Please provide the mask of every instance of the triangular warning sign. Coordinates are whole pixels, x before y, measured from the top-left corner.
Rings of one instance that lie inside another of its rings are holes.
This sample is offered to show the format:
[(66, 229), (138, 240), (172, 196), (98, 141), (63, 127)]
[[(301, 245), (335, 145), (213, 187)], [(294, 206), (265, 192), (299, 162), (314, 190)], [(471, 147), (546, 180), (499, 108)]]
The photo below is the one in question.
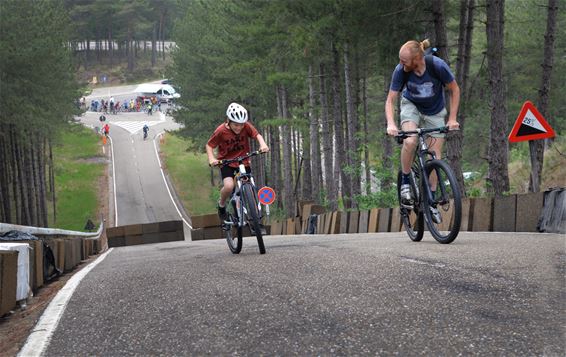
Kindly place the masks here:
[(541, 114), (530, 101), (526, 101), (523, 105), (519, 115), (508, 138), (509, 142), (517, 142), (540, 139), (551, 138), (555, 136), (555, 132), (546, 121)]

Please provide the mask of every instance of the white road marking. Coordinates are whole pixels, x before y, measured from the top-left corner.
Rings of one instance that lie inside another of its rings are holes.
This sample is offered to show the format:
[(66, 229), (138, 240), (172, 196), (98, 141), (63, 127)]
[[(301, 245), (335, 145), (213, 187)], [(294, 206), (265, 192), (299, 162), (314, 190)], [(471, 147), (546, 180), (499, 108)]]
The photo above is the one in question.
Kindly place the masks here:
[(167, 190), (175, 208), (177, 212), (185, 224), (191, 229), (193, 228), (184, 218), (182, 215), (173, 198), (170, 190), (167, 183), (161, 163), (159, 156), (159, 154), (157, 149), (156, 140), (165, 132), (160, 132), (162, 133), (157, 134), (153, 141), (156, 155), (160, 169), (165, 186)]
[(114, 224), (117, 228), (118, 224), (118, 215), (117, 202), (116, 181), (116, 172), (115, 167), (114, 156), (113, 145), (111, 137), (109, 135), (111, 149), (112, 163), (112, 168), (113, 186), (114, 202), (115, 216), (115, 220)]
[(41, 356), (45, 351), (70, 299), (76, 288), (84, 277), (97, 265), (104, 260), (109, 253), (114, 249), (111, 248), (91, 263), (74, 275), (56, 295), (46, 309), (38, 322), (28, 337), (25, 344), (17, 355), (18, 357)]
[(132, 134), (134, 134), (142, 130), (143, 126), (146, 124), (149, 126), (157, 125), (165, 122), (166, 121), (164, 113), (158, 112), (160, 119), (159, 121), (143, 121), (145, 120), (137, 121), (130, 121), (110, 120), (111, 124), (118, 126), (126, 130)]

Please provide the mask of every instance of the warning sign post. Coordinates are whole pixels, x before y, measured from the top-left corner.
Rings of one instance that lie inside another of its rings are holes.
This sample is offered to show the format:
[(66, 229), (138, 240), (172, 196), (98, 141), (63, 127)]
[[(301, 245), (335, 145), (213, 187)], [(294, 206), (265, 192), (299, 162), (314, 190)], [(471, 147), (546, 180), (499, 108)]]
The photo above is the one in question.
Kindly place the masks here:
[(546, 121), (541, 114), (530, 101), (526, 101), (523, 105), (519, 115), (508, 138), (509, 142), (517, 142), (540, 139), (551, 138), (555, 136), (555, 132)]

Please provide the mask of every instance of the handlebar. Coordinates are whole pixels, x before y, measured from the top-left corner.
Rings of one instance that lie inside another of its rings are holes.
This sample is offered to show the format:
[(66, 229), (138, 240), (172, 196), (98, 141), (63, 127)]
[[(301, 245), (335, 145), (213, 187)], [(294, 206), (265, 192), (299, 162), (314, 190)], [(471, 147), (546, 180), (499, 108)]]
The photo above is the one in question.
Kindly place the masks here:
[(215, 166), (225, 166), (231, 163), (235, 162), (239, 162), (239, 163), (250, 157), (266, 153), (264, 152), (262, 152), (258, 150), (259, 151), (254, 151), (245, 155), (237, 157), (233, 159), (227, 159), (221, 160), (221, 162), (217, 165)]
[(431, 133), (435, 132), (442, 133), (446, 133), (450, 131), (449, 127), (447, 126), (441, 126), (443, 127), (431, 128), (419, 128), (415, 130), (403, 131), (398, 131), (398, 134), (394, 136), (399, 144), (400, 144), (404, 141), (403, 140), (412, 135), (416, 135), (421, 136)]

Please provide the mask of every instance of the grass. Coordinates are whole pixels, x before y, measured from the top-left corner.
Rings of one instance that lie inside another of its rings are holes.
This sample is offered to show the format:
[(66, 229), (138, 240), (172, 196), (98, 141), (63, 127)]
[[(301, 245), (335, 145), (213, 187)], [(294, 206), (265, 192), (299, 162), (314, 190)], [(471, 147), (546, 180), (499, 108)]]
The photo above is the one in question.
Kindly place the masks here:
[[(554, 142), (544, 153), (543, 169), (540, 189), (543, 191), (550, 188), (566, 186), (566, 138), (557, 135)], [(511, 155), (512, 159), (509, 165), (509, 175), (511, 190), (512, 193), (523, 193), (528, 192), (529, 179), (531, 170), (530, 157), (528, 150), (528, 142), (515, 144), (517, 149)]]
[[(197, 215), (208, 214), (216, 212), (216, 204), (219, 193), (219, 187), (211, 185), (211, 174), (206, 154), (187, 151), (189, 144), (186, 140), (173, 134), (166, 133), (164, 142), (161, 146), (161, 151), (163, 155), (165, 165), (171, 177), (176, 190), (184, 206), (190, 215)], [(218, 180), (218, 170), (214, 170), (213, 173), (216, 183)]]
[(53, 213), (49, 214), (49, 226), (64, 229), (83, 231), (87, 219), (91, 219), (97, 226), (100, 221), (98, 214), (99, 209), (98, 186), (98, 179), (104, 175), (105, 164), (98, 160), (90, 160), (101, 156), (100, 151), (99, 137), (93, 131), (82, 126), (76, 125), (63, 135), (59, 144), (54, 147), (53, 152), (55, 167), (56, 205), (56, 221), (53, 221)]

